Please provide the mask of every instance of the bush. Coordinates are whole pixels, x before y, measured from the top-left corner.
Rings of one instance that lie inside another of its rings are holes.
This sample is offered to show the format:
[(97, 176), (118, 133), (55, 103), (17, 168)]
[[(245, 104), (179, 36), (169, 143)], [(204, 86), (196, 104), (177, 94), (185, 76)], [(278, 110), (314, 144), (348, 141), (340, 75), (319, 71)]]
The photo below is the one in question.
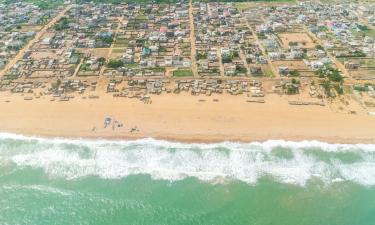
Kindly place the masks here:
[(367, 86), (354, 86), (354, 90), (361, 92), (367, 92), (369, 90)]
[(289, 75), (292, 77), (299, 77), (300, 75), (300, 74), (297, 70), (293, 70), (289, 72)]
[(330, 82), (325, 80), (322, 84), (323, 89), (325, 90), (325, 94), (328, 96), (331, 96), (331, 86)]
[(243, 66), (236, 65), (236, 69), (235, 69), (237, 73), (247, 73), (247, 69)]
[(330, 66), (325, 66), (319, 69), (319, 70), (315, 72), (319, 77), (319, 78), (323, 78), (327, 77), (330, 81), (337, 82), (342, 82), (344, 78), (342, 76), (338, 70), (333, 68)]
[(100, 40), (107, 44), (111, 44), (113, 42), (113, 38), (111, 37), (104, 37), (106, 38), (101, 38)]
[(105, 64), (106, 59), (103, 57), (102, 57), (98, 59), (98, 61), (101, 66)]
[(57, 32), (58, 31), (64, 30), (70, 27), (68, 25), (69, 23), (69, 19), (65, 17), (62, 17), (58, 23), (54, 26), (54, 28)]
[(222, 63), (231, 63), (232, 61), (232, 59), (230, 58), (222, 58)]
[(205, 53), (197, 53), (196, 58), (196, 60), (205, 59), (207, 59), (207, 53), (203, 52)]
[(328, 78), (332, 81), (336, 82), (340, 82), (343, 81), (343, 77), (341, 75), (338, 70), (333, 70), (328, 76)]
[(365, 25), (358, 24), (357, 27), (362, 31), (367, 31), (370, 29)]
[(108, 67), (111, 68), (118, 68), (123, 66), (124, 64), (121, 60), (117, 60), (111, 59), (107, 64)]
[(294, 84), (300, 84), (300, 81), (295, 79), (294, 77), (291, 81), (293, 85)]
[(342, 87), (340, 86), (342, 85), (337, 84), (335, 85), (334, 86), (334, 87), (336, 91), (339, 95), (342, 95), (344, 92)]
[(298, 93), (298, 88), (296, 88), (292, 86), (288, 86), (287, 89), (287, 94), (290, 95)]
[(264, 33), (259, 33), (261, 34), (257, 34), (258, 39), (264, 40), (262, 39), (267, 39), (267, 38)]
[(84, 63), (82, 64), (81, 65), (80, 70), (82, 71), (86, 71), (90, 70), (90, 66), (92, 66), (88, 63)]

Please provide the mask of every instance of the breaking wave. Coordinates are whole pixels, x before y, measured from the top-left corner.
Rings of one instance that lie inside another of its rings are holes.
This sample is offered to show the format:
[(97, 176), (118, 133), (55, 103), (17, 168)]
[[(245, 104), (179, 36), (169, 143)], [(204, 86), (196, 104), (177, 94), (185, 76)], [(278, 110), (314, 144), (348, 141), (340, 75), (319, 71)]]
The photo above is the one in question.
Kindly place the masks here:
[[(307, 141), (295, 142), (279, 140), (271, 140), (263, 142), (242, 143), (228, 142), (213, 144), (187, 144), (157, 140), (149, 138), (145, 139), (124, 141), (64, 139), (49, 139), (4, 133), (0, 133), (0, 171), (15, 171), (26, 169), (42, 169), (50, 178), (77, 179), (89, 176), (95, 176), (105, 179), (120, 179), (130, 175), (143, 174), (148, 174), (154, 179), (160, 179), (174, 181), (190, 177), (194, 177), (202, 181), (217, 182), (228, 180), (238, 180), (251, 184), (255, 184), (263, 177), (270, 177), (280, 183), (294, 184), (303, 186), (311, 180), (318, 179), (326, 184), (337, 182), (352, 182), (367, 186), (375, 186), (375, 145), (367, 144), (331, 144), (315, 141)], [(1, 170), (2, 167), (13, 169)], [(5, 174), (0, 173), (0, 177)]]

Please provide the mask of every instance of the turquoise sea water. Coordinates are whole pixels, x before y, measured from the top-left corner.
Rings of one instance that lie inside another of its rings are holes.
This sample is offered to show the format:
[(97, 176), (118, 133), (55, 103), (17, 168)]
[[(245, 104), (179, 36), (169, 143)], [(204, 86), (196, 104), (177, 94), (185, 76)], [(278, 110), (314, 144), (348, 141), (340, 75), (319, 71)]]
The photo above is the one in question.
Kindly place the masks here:
[(0, 134), (0, 224), (211, 224), (236, 224), (335, 225), (375, 225), (375, 145), (335, 145), (318, 142), (296, 142), (274, 141), (244, 144), (226, 142), (215, 144), (184, 144), (148, 139), (133, 141), (102, 141), (50, 139), (32, 138), (7, 134)]

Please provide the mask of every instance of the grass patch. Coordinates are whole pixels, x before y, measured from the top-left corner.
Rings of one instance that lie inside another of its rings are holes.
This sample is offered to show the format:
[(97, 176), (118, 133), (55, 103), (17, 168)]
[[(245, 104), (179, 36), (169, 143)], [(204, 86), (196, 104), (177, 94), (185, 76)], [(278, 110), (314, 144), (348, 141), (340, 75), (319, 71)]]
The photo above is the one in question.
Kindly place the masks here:
[(62, 0), (53, 0), (55, 1), (47, 0), (26, 0), (26, 2), (33, 4), (37, 6), (41, 9), (43, 10), (50, 9), (54, 9), (62, 5), (63, 5), (64, 1)]
[(374, 38), (375, 38), (375, 31), (374, 29), (362, 30), (364, 31), (359, 30), (359, 31), (355, 29), (351, 29), (352, 34), (357, 37), (363, 37), (368, 36)]
[(149, 69), (153, 71), (153, 72), (160, 73), (165, 73), (166, 71), (165, 67), (157, 67)]
[(117, 38), (115, 41), (114, 46), (116, 48), (123, 48), (128, 47), (128, 45), (129, 41), (126, 39), (121, 38)]
[(123, 48), (116, 48), (118, 49), (114, 48), (112, 51), (112, 53), (124, 53), (125, 51), (125, 49)]
[(265, 70), (264, 71), (264, 76), (269, 77), (275, 77), (275, 76), (271, 69), (267, 69)]
[(90, 67), (91, 65), (87, 63), (82, 63), (79, 70), (82, 71), (90, 71), (91, 70)]
[(122, 43), (124, 44), (119, 43), (121, 44), (115, 43), (114, 46), (114, 48), (124, 48), (128, 47), (128, 44)]
[(176, 77), (184, 77), (193, 76), (193, 74), (192, 70), (177, 70), (173, 71), (173, 76)]
[(366, 59), (364, 60), (359, 60), (360, 64), (364, 66), (373, 67), (375, 67), (375, 59)]
[(130, 64), (125, 64), (125, 67), (133, 69), (135, 68), (139, 68), (139, 64), (137, 63), (128, 63)]

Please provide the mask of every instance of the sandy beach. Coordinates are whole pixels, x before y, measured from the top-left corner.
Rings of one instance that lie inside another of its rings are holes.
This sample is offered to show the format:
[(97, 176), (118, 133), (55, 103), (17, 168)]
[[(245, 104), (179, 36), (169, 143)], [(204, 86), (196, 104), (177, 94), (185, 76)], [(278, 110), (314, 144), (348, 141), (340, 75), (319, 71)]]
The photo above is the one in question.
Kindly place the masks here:
[[(246, 102), (244, 97), (232, 96), (227, 95), (211, 97), (193, 97), (187, 94), (152, 96), (152, 104), (145, 104), (136, 99), (114, 98), (109, 95), (104, 94), (98, 99), (82, 99), (78, 97), (67, 102), (56, 101), (52, 102), (47, 98), (43, 98), (26, 101), (20, 96), (11, 95), (0, 97), (0, 131), (4, 132), (51, 137), (88, 138), (123, 139), (143, 138), (148, 137), (185, 142), (204, 142), (237, 141), (246, 142), (279, 139), (299, 141), (304, 140), (318, 140), (333, 143), (375, 143), (375, 117), (363, 114), (353, 115), (333, 112), (329, 107), (315, 106), (291, 106), (278, 95), (268, 95), (264, 104)], [(123, 124), (123, 127), (111, 126), (104, 128), (104, 120), (107, 116)], [(135, 127), (139, 130), (133, 132), (129, 131)]]

